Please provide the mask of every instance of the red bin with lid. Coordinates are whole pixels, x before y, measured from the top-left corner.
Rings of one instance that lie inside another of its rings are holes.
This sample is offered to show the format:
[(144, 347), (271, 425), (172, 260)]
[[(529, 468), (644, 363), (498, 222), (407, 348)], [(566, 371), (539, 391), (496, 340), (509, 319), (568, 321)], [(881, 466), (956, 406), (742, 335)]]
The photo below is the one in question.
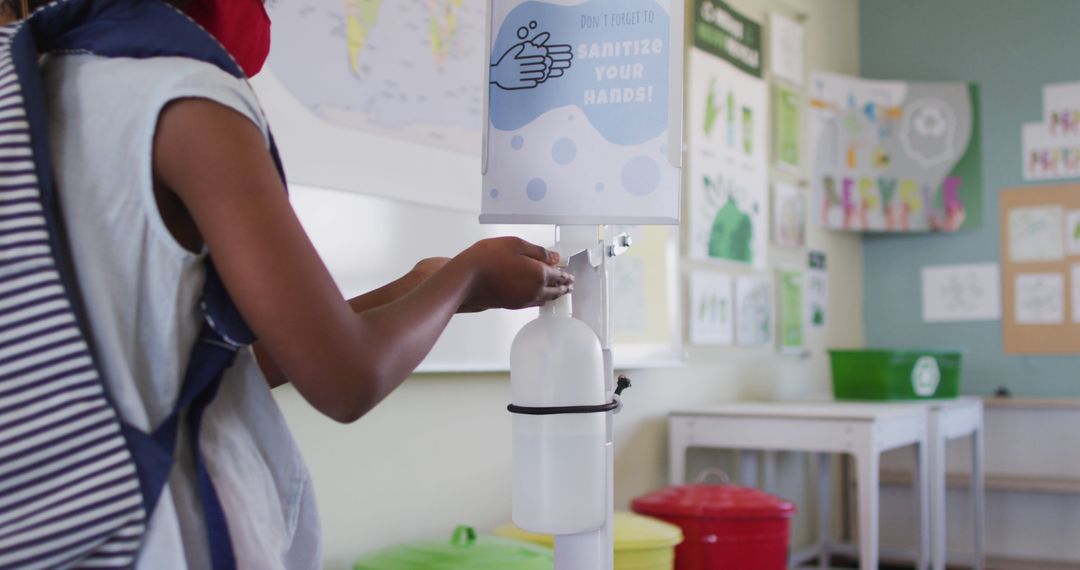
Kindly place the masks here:
[(790, 520), (795, 512), (794, 504), (756, 489), (731, 485), (715, 485), (698, 484), (668, 487), (632, 501), (632, 511), (669, 522), (682, 528), (685, 541), (675, 549), (675, 570), (781, 570), (787, 568), (790, 528)]

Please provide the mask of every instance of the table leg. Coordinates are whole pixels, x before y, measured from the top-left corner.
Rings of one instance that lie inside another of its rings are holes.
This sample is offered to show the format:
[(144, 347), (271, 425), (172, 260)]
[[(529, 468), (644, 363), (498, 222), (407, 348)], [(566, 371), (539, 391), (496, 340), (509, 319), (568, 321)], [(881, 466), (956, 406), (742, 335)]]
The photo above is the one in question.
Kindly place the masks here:
[(880, 496), (879, 481), (880, 475), (879, 471), (880, 457), (876, 450), (868, 453), (864, 452), (856, 456), (856, 464), (858, 487), (858, 495), (859, 557), (861, 570), (877, 570), (879, 554), (879, 514)]
[(764, 451), (762, 459), (763, 463), (763, 487), (765, 491), (772, 494), (776, 494), (777, 490), (777, 451)]
[(819, 566), (820, 570), (828, 570), (831, 560), (830, 546), (831, 512), (832, 501), (831, 496), (832, 485), (831, 468), (831, 455), (827, 453), (818, 453), (817, 457), (818, 463), (818, 530)]
[(686, 456), (689, 446), (689, 442), (685, 434), (685, 431), (679, 420), (669, 421), (669, 485), (681, 485), (686, 483)]
[[(930, 512), (929, 516), (930, 522), (929, 527), (931, 560), (932, 570), (944, 570), (946, 563), (946, 538), (947, 534), (946, 515), (946, 474), (945, 443), (941, 425), (940, 410), (934, 410), (930, 412), (928, 441), (925, 446), (918, 446), (928, 448), (928, 464), (930, 493), (929, 498)], [(919, 533), (924, 532), (919, 527)]]
[[(937, 489), (940, 483), (940, 499), (943, 503), (935, 507), (935, 511), (940, 507), (943, 521), (944, 507), (944, 459), (937, 463), (937, 467), (940, 471), (940, 479), (937, 472), (931, 476), (931, 467), (933, 463), (929, 458), (931, 445), (924, 441), (916, 446), (916, 466), (915, 473), (916, 479), (914, 489), (916, 499), (916, 524), (918, 541), (918, 570), (925, 570), (931, 555), (931, 519), (930, 504), (931, 484)], [(934, 552), (934, 556), (941, 555), (941, 570), (944, 570), (944, 541), (942, 540), (941, 552)], [(944, 532), (944, 523), (939, 527), (943, 538)]]
[(985, 467), (984, 446), (984, 432), (981, 422), (973, 435), (972, 471), (971, 498), (974, 520), (973, 530), (974, 570), (984, 570), (985, 560), (985, 488), (984, 471)]
[(740, 476), (739, 481), (741, 485), (752, 487), (758, 487), (758, 467), (759, 451), (753, 450), (738, 450), (737, 455), (739, 460)]

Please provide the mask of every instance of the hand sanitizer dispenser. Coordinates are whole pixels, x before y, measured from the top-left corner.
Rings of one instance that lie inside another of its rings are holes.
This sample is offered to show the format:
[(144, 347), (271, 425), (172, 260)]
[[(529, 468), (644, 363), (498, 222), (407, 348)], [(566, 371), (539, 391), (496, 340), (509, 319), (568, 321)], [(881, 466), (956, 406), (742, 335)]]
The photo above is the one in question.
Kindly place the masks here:
[(599, 529), (606, 521), (605, 456), (606, 414), (597, 409), (605, 405), (604, 359), (598, 338), (590, 327), (571, 315), (571, 301), (569, 294), (542, 307), (538, 318), (527, 324), (515, 338), (511, 351), (511, 381), (513, 421), (513, 453), (512, 518), (516, 525), (527, 531), (560, 535), (575, 534)]

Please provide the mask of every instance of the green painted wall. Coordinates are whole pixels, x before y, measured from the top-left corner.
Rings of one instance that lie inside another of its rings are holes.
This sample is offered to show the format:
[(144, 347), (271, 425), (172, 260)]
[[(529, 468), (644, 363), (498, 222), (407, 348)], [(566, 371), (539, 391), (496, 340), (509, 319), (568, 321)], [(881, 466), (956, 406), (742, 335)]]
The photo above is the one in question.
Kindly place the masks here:
[(925, 325), (921, 319), (920, 267), (933, 264), (997, 261), (999, 257), (998, 194), (1001, 189), (1023, 184), (1021, 165), (1021, 124), (1041, 119), (1041, 90), (1043, 83), (1080, 80), (1080, 0), (860, 0), (860, 73), (869, 78), (927, 80), (966, 80), (982, 85), (982, 145), (984, 152), (984, 224), (982, 229), (957, 235), (866, 237), (864, 244), (865, 327), (867, 346), (955, 346), (967, 349), (962, 389), (965, 393), (984, 395), (1005, 384), (1016, 396), (1080, 396), (1080, 356), (1006, 356), (1003, 351), (1000, 322)]

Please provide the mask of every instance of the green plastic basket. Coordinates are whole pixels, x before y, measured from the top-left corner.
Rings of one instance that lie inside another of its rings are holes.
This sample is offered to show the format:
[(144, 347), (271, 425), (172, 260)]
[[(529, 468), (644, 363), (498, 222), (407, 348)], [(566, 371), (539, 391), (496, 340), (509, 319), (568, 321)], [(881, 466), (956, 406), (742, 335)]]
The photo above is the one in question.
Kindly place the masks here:
[(945, 399), (956, 398), (959, 393), (959, 378), (962, 353), (954, 350), (931, 349), (927, 350), (906, 349), (902, 350), (830, 350), (834, 397), (838, 400), (867, 400), (880, 401)]

